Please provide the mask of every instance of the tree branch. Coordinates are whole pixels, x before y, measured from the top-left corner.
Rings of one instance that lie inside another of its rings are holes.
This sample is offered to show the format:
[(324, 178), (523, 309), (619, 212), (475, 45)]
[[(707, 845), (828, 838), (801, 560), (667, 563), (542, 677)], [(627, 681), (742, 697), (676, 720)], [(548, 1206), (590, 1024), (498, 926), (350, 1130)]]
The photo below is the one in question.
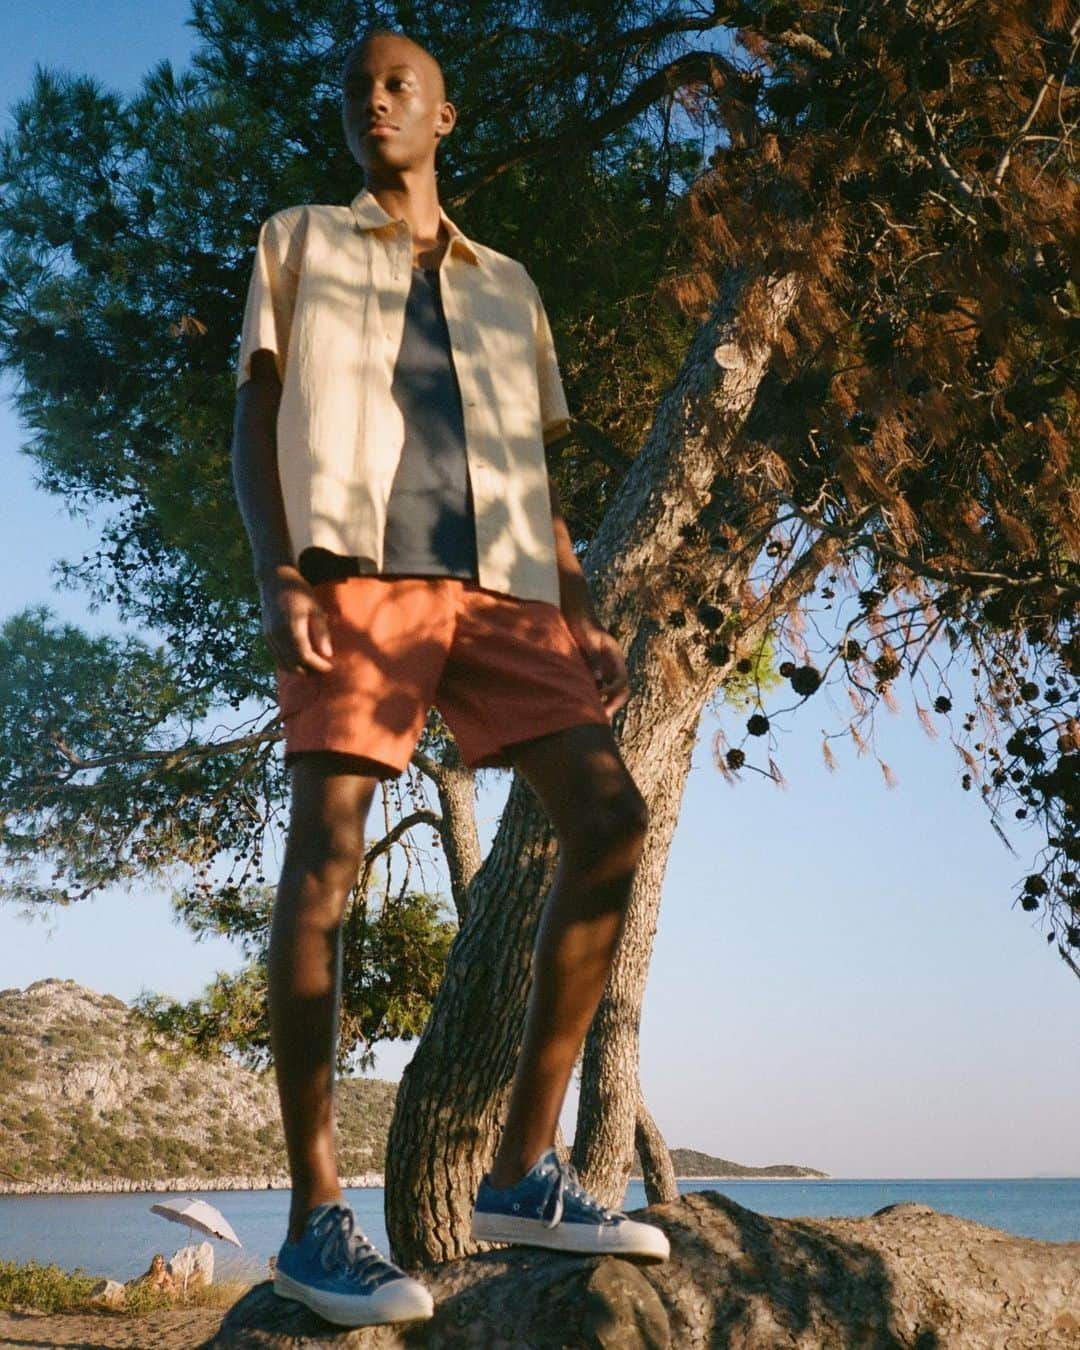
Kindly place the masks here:
[[(68, 763), (73, 773), (144, 761), (155, 762), (159, 772), (166, 772), (185, 762), (270, 744), (283, 739), (284, 731), (267, 729), (221, 742), (193, 743), (157, 750), (134, 750), (99, 756), (92, 759), (83, 759), (68, 747), (57, 733), (49, 733), (49, 739)], [(35, 780), (27, 785), (36, 788), (55, 786), (57, 780), (63, 781), (58, 773), (54, 779)]]
[(1078, 34), (1080, 36), (1080, 18), (1076, 18), (1070, 30), (1069, 37), (1073, 45), (1063, 64), (1062, 71), (1054, 70), (1049, 73), (1037, 92), (1033, 100), (1027, 116), (1005, 149), (993, 174), (992, 181), (995, 189), (1000, 186), (1017, 145), (1022, 142), (1035, 119), (1046, 95), (1055, 80), (1064, 80), (1064, 74), (1069, 68), (1076, 55)]
[(514, 167), (548, 155), (556, 158), (564, 152), (579, 153), (598, 144), (613, 132), (621, 128), (661, 97), (689, 84), (713, 80), (719, 75), (722, 84), (731, 84), (733, 100), (751, 106), (756, 88), (737, 67), (715, 52), (696, 50), (679, 56), (642, 80), (622, 101), (594, 120), (585, 122), (578, 113), (554, 133), (522, 143), (499, 153), (479, 168), (458, 178), (449, 187), (446, 199), (452, 207), (460, 206), (475, 191)]
[(366, 892), (368, 878), (375, 859), (382, 854), (388, 852), (391, 846), (404, 834), (417, 825), (427, 824), (438, 830), (441, 824), (441, 817), (429, 810), (420, 809), (411, 813), (400, 820), (381, 838), (366, 851), (364, 857), (357, 884), (362, 894)]

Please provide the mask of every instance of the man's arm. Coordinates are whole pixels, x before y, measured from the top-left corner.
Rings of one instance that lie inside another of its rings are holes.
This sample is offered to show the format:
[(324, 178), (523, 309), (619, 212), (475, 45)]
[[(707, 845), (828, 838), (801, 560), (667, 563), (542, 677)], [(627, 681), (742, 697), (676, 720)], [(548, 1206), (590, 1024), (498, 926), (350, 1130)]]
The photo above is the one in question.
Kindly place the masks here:
[(232, 466), (235, 491), (252, 552), (256, 578), (260, 585), (280, 567), (292, 565), (292, 559), (276, 457), (276, 422), (281, 390), (272, 353), (262, 349), (251, 356), (251, 377), (237, 390), (232, 447)]
[(560, 587), (560, 607), (570, 632), (595, 678), (599, 694), (610, 720), (629, 698), (628, 674), (623, 654), (618, 642), (601, 624), (592, 602), (586, 579), (572, 547), (569, 532), (561, 510), (556, 487), (549, 476), (549, 487)]
[(237, 391), (232, 448), (233, 479), (238, 504), (249, 540), (262, 603), (263, 633), (278, 665), (285, 669), (330, 670), (332, 650), (325, 616), (313, 592), (293, 562), (277, 463), (276, 424), (281, 388), (273, 353), (262, 348), (251, 355), (251, 375)]
[(549, 488), (560, 588), (560, 607), (572, 632), (587, 625), (602, 627), (595, 611), (584, 574), (574, 551), (555, 485), (549, 476)]

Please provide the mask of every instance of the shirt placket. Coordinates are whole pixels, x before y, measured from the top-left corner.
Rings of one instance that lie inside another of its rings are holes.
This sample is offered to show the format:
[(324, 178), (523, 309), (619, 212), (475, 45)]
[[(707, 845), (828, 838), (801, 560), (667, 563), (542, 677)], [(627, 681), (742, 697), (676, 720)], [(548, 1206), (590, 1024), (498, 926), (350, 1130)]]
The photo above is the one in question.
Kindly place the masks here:
[[(406, 222), (400, 220), (377, 244), (374, 238), (370, 241), (382, 254), (381, 260), (376, 262), (375, 281), (378, 287), (380, 269), (383, 277), (382, 284), (390, 294), (392, 307), (380, 304), (384, 368), (388, 372), (385, 390), (388, 413), (394, 363), (403, 333), (405, 312), (411, 280), (411, 234)], [(384, 561), (385, 517), (393, 482), (404, 446), (400, 440), (395, 451), (391, 450), (384, 418), (380, 418), (375, 433), (380, 443), (381, 454), (393, 455), (392, 464), (388, 458), (384, 467), (382, 491), (382, 507), (383, 523), (376, 542), (378, 569), (381, 573)]]

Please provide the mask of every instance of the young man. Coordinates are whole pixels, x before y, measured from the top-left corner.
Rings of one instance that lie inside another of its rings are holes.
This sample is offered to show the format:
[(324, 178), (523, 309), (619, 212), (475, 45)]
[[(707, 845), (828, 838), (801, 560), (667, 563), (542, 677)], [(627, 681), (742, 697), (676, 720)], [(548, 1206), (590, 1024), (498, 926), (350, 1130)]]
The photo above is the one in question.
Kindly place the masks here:
[(527, 1020), (504, 1133), (476, 1198), (472, 1236), (581, 1252), (668, 1255), (664, 1233), (602, 1208), (555, 1155), (553, 1140), (571, 1070), (601, 995), (619, 937), (646, 826), (646, 807), (617, 750), (609, 720), (628, 698), (624, 657), (595, 614), (547, 473), (544, 446), (565, 433), (569, 418), (547, 318), (536, 287), (521, 264), (465, 237), (441, 209), (436, 188), (435, 151), (457, 120), (436, 59), (406, 36), (376, 29), (350, 51), (342, 74), (344, 139), (365, 173), (365, 187), (348, 206), (308, 205), (279, 210), (260, 230), (243, 323), (233, 453), (234, 479), (261, 590), (264, 633), (274, 655), (291, 786), (291, 817), (269, 948), (269, 1008), (273, 1054), (293, 1187), (288, 1233), (277, 1258), (274, 1288), (341, 1324), (358, 1325), (431, 1316), (428, 1289), (379, 1254), (358, 1229), (340, 1188), (334, 1158), (332, 1094), (340, 992), (340, 920), (363, 857), (365, 819), (378, 781), (406, 769), (432, 703), (438, 706), (467, 765), (515, 767), (527, 779), (552, 819), (560, 844), (558, 873), (541, 919)]

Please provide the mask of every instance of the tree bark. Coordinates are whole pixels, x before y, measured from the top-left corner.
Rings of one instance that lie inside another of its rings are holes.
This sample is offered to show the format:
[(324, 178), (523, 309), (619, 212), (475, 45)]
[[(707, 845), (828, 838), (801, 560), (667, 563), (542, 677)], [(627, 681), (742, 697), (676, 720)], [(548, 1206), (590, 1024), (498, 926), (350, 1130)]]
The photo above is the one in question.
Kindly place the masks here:
[(438, 763), (419, 751), (414, 753), (411, 762), (434, 781), (442, 814), (442, 821), (439, 830), (447, 866), (459, 927), (466, 920), (469, 889), (482, 861), (475, 812), (475, 772), (463, 763), (457, 745), (450, 741)]
[[(609, 1207), (621, 1205), (632, 1165), (638, 1113), (639, 1021), (666, 868), (703, 707), (740, 655), (733, 640), (726, 659), (707, 659), (686, 640), (687, 627), (660, 626), (666, 615), (649, 609), (659, 559), (676, 555), (686, 526), (711, 499), (711, 490), (723, 463), (719, 451), (732, 446), (751, 411), (767, 369), (772, 344), (797, 296), (794, 281), (783, 277), (770, 288), (772, 311), (763, 342), (739, 345), (733, 323), (740, 279), (734, 273), (714, 319), (699, 335), (671, 399), (665, 402), (653, 436), (635, 463), (586, 556), (584, 567), (605, 611), (613, 609), (624, 624), (632, 616), (636, 635), (638, 684), (625, 712), (620, 749), (650, 808), (650, 825), (622, 938), (601, 1002), (586, 1038), (573, 1160), (587, 1188)], [(770, 528), (774, 511), (772, 494), (745, 478), (728, 486), (728, 520), (745, 540)], [(719, 585), (731, 596), (741, 596), (756, 559), (754, 549), (738, 547), (700, 561), (693, 580), (702, 594)], [(766, 626), (760, 618), (742, 624), (737, 638), (747, 647), (762, 639)], [(678, 445), (678, 454), (664, 453), (664, 437)]]
[(385, 1214), (392, 1253), (406, 1253), (413, 1264), (452, 1259), (476, 1248), (468, 1235), (472, 1204), (480, 1178), (494, 1156), (515, 1065), (532, 972), (532, 952), (542, 899), (551, 884), (556, 862), (556, 841), (545, 812), (525, 781), (514, 774), (496, 838), (473, 883), (466, 918), (455, 937), (431, 1015), (399, 1085), (385, 1161)]
[(641, 1096), (638, 1080), (640, 1012), (657, 920), (660, 893), (694, 746), (699, 709), (692, 716), (693, 723), (676, 731), (664, 723), (658, 730), (662, 743), (654, 747), (663, 763), (649, 796), (650, 822), (615, 962), (585, 1043), (572, 1161), (590, 1191), (611, 1208), (621, 1208), (632, 1164)]
[[(629, 1175), (636, 1118), (637, 1023), (663, 872), (702, 707), (728, 665), (706, 657), (700, 628), (667, 624), (673, 564), (751, 408), (772, 351), (768, 340), (737, 342), (734, 322), (743, 278), (732, 272), (709, 320), (695, 337), (678, 378), (660, 405), (653, 429), (613, 501), (585, 560), (598, 613), (623, 644), (631, 679), (631, 699), (614, 721), (620, 750), (654, 817), (632, 904), (632, 933), (621, 942), (610, 987), (618, 1003), (603, 1013), (609, 1028), (582, 1065), (586, 1128), (576, 1130), (575, 1154), (584, 1182), (611, 1197)], [(494, 845), (470, 887), (465, 919), (451, 948), (431, 1016), (398, 1090), (386, 1161), (386, 1222), (392, 1252), (400, 1264), (419, 1265), (460, 1257), (477, 1248), (468, 1234), (476, 1188), (497, 1147), (524, 1020), (537, 924), (556, 863), (556, 842), (549, 822), (527, 784), (514, 775)], [(752, 554), (732, 562), (715, 553), (695, 562), (693, 585), (708, 585), (722, 577), (736, 594), (754, 562)], [(782, 277), (768, 291), (772, 330), (779, 331), (796, 296), (796, 280)], [(761, 529), (751, 484), (742, 477), (731, 486), (742, 527)]]
[(635, 1147), (641, 1163), (643, 1181), (647, 1204), (670, 1203), (676, 1201), (679, 1194), (671, 1155), (667, 1143), (648, 1110), (639, 1086), (637, 1097), (637, 1114), (635, 1132)]

